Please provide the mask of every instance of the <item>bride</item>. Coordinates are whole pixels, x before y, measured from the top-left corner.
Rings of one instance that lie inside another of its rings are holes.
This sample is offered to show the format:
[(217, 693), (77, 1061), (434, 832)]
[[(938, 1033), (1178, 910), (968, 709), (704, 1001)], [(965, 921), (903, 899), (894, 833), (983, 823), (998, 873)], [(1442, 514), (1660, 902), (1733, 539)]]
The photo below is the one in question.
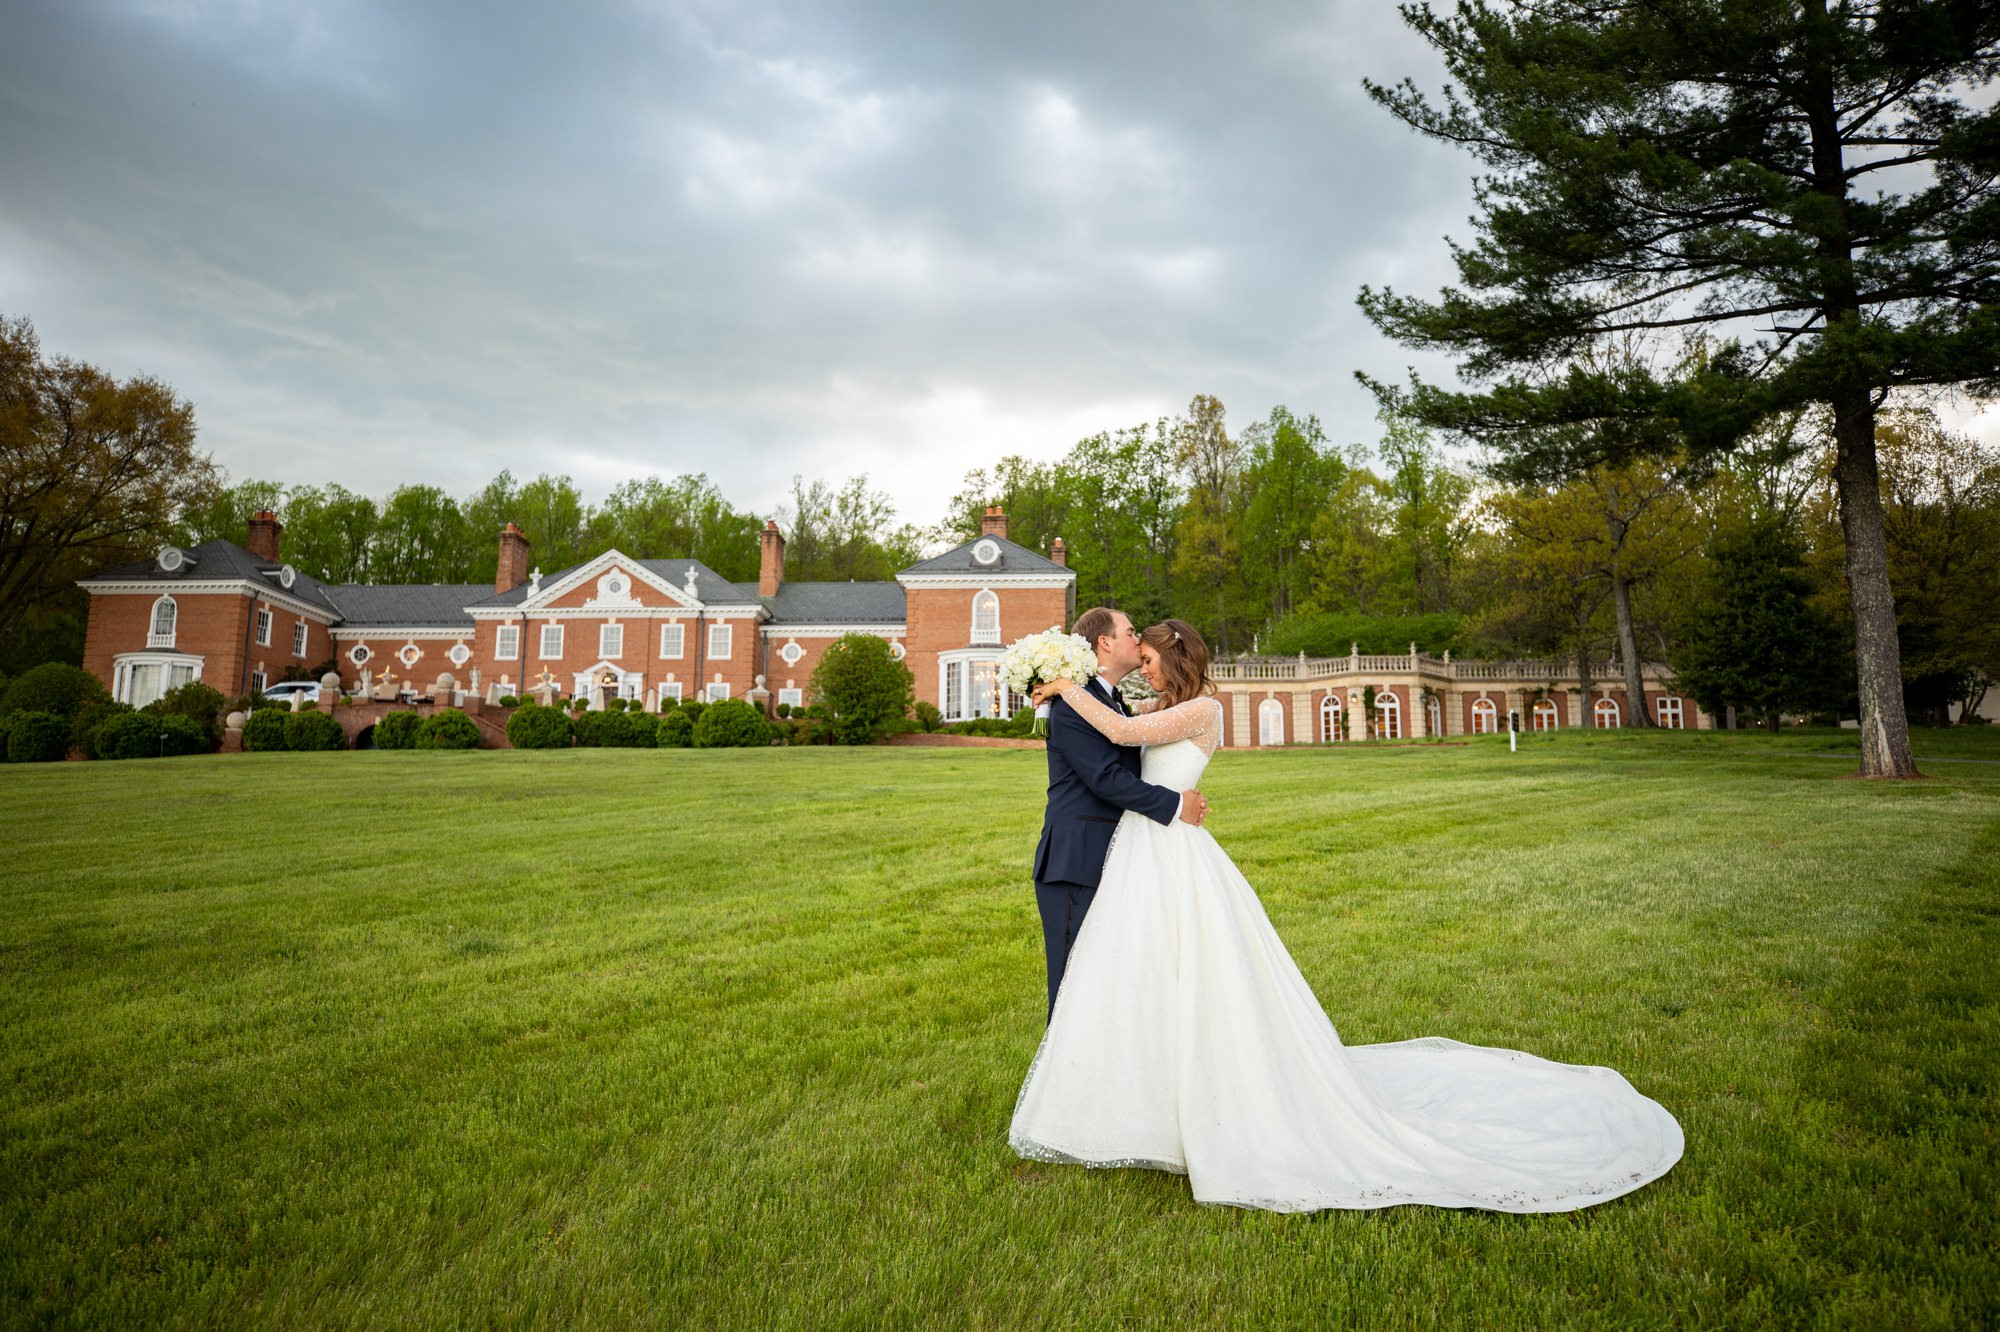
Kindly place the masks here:
[[(1671, 1115), (1609, 1068), (1557, 1064), (1532, 1055), (1431, 1037), (1379, 1045), (1345, 1047), (1239, 871), (1207, 831), (1184, 823), (1160, 824), (1127, 812), (1117, 828), (1096, 898), (1075, 944), (1049, 1026), (1018, 1099), (1009, 1142), (1023, 1158), (1098, 1166), (1140, 1166), (1186, 1174), (1200, 1202), (1289, 1211), (1422, 1204), (1516, 1212), (1570, 1211), (1618, 1197), (1664, 1175), (1682, 1155), (1683, 1133)], [(1207, 678), (1208, 650), (1193, 626), (1170, 619), (1141, 635), (1141, 670), (1161, 698), (1141, 715), (1124, 718), (1069, 679), (1036, 690), (1037, 703), (1056, 695), (1117, 744), (1143, 745), (1143, 779), (1180, 790), (1193, 788), (1223, 737), (1223, 712)]]

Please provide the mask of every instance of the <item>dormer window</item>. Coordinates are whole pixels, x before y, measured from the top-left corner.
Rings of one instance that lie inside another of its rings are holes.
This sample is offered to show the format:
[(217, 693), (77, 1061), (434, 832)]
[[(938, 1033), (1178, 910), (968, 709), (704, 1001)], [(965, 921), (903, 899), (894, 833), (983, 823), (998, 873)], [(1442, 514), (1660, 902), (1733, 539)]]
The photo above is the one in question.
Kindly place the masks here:
[(982, 538), (974, 546), (971, 553), (973, 561), (982, 566), (991, 566), (999, 560), (1001, 551), (997, 542), (990, 538)]
[(997, 594), (990, 590), (982, 590), (976, 594), (973, 601), (971, 644), (996, 644), (1000, 642), (999, 608)]
[(169, 596), (160, 596), (153, 605), (151, 623), (147, 643), (148, 648), (172, 648), (175, 644), (177, 613), (177, 603)]

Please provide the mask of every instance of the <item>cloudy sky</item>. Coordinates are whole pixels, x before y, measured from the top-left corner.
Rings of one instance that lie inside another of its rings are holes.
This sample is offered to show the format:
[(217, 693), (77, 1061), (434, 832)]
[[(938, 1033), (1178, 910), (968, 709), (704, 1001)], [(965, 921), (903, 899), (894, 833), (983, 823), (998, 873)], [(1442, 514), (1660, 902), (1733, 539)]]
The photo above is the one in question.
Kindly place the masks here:
[(837, 480), (865, 471), (911, 521), (934, 522), (965, 471), (1010, 453), (1053, 458), (1083, 435), (1178, 412), (1197, 391), (1219, 395), (1239, 428), (1277, 404), (1320, 416), (1338, 441), (1372, 438), (1372, 405), (1352, 372), (1396, 375), (1410, 357), (1366, 325), (1353, 301), (1363, 281), (1433, 291), (1449, 274), (1444, 234), (1467, 235), (1470, 159), (1420, 140), (1365, 100), (1361, 79), (1437, 81), (1437, 64), (1381, 0), (1313, 4), (685, 2), (548, 5), (254, 0), (9, 0), (0, 29), (0, 311), (34, 319), (46, 350), (165, 380), (196, 404), (203, 440), (233, 477), (341, 483), (377, 494), (420, 480), (466, 494), (500, 470), (570, 473), (592, 499), (635, 474), (706, 471), (740, 507), (772, 511), (797, 473)]

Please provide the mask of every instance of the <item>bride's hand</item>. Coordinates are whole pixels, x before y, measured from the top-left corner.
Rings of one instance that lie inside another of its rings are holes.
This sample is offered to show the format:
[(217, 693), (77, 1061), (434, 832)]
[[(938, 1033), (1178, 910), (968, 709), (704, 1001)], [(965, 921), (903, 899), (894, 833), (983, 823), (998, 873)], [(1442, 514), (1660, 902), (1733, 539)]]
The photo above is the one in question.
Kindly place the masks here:
[(1032, 705), (1039, 707), (1051, 701), (1061, 693), (1065, 686), (1074, 686), (1074, 682), (1065, 678), (1055, 680), (1037, 685), (1031, 693)]

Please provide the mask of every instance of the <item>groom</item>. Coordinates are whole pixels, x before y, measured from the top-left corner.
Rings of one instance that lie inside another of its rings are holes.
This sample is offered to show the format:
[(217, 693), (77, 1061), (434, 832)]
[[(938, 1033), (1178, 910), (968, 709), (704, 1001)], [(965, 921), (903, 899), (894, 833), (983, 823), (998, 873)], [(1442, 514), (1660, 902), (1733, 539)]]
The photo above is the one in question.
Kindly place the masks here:
[[(1113, 833), (1122, 811), (1133, 810), (1164, 825), (1177, 818), (1199, 826), (1208, 806), (1198, 791), (1178, 792), (1140, 780), (1140, 749), (1113, 744), (1058, 697), (1051, 704), (1047, 742), (1049, 782), (1044, 824), (1034, 863), (1037, 902), (1044, 932), (1051, 1014), (1072, 947), (1096, 892)], [(1093, 644), (1100, 672), (1087, 688), (1114, 710), (1127, 711), (1115, 685), (1139, 666), (1139, 638), (1126, 614), (1099, 606), (1080, 615), (1072, 631)]]

